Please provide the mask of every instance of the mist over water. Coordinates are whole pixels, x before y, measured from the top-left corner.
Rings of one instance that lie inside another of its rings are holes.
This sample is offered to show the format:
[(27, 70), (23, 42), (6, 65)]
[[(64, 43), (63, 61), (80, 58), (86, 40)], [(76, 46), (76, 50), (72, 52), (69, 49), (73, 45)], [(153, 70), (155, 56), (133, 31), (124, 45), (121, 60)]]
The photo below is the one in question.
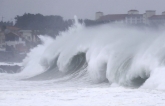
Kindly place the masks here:
[(133, 87), (137, 87), (155, 89), (165, 89), (165, 31), (161, 30), (158, 31), (147, 28), (140, 28), (123, 25), (104, 25), (92, 27), (86, 27), (76, 22), (68, 31), (62, 32), (55, 39), (45, 36), (40, 36), (43, 43), (32, 50), (25, 59), (23, 63), (22, 71), (17, 74), (8, 74), (0, 73), (0, 79), (2, 80), (6, 79), (15, 80), (38, 80), (36, 81), (45, 80), (43, 81), (51, 80), (55, 80), (62, 79), (67, 82), (74, 79), (80, 82), (92, 83), (96, 84), (105, 82), (111, 84), (116, 83), (122, 86)]

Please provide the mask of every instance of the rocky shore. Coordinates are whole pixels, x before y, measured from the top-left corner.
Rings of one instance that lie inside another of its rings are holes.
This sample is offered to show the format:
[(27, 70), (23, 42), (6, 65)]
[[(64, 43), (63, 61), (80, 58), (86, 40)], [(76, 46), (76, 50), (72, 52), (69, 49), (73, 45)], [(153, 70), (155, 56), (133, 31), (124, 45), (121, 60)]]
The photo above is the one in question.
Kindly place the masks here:
[(22, 62), (22, 61), (26, 56), (26, 54), (23, 54), (15, 52), (14, 52), (0, 51), (0, 62), (6, 62), (8, 63), (11, 62), (13, 63), (18, 62), (16, 63), (20, 62), (18, 63)]
[(0, 73), (19, 73), (21, 70), (21, 66), (15, 65), (11, 66), (13, 65), (0, 65)]
[(21, 65), (19, 64), (14, 64), (17, 63), (21, 63), (22, 62), (26, 55), (27, 54), (23, 54), (12, 52), (4, 52), (0, 51), (0, 73), (17, 73), (21, 71)]

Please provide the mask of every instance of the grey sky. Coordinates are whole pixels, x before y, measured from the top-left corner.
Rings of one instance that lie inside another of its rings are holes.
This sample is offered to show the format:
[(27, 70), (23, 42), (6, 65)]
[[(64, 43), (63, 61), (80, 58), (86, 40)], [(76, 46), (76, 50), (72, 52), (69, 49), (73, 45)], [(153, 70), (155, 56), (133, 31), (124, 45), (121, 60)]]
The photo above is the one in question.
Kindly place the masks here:
[(8, 20), (15, 19), (13, 18), (17, 15), (22, 15), (26, 12), (27, 13), (40, 13), (44, 15), (60, 15), (65, 18), (63, 19), (73, 18), (74, 15), (76, 15), (80, 18), (86, 19), (84, 18), (93, 19), (94, 19), (95, 13), (95, 12), (100, 11), (104, 12), (104, 14), (124, 13), (128, 13), (126, 12), (131, 9), (136, 9), (140, 11), (140, 13), (144, 13), (146, 9), (147, 10), (156, 10), (157, 12), (157, 14), (159, 14), (163, 11), (165, 11), (165, 5), (164, 7), (165, 1), (165, 0), (0, 0), (0, 21), (2, 16), (6, 19), (3, 20)]

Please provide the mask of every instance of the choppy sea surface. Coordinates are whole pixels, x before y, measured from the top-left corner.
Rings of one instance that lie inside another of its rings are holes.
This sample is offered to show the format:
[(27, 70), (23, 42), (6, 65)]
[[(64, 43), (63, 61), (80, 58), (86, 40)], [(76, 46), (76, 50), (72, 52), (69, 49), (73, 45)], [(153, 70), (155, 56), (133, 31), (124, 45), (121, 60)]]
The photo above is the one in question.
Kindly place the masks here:
[[(165, 31), (161, 30), (155, 30), (148, 28), (140, 29), (140, 28), (123, 25), (104, 25), (93, 27), (86, 27), (80, 24), (76, 21), (74, 25), (65, 32), (61, 32), (59, 36), (55, 39), (45, 36), (40, 36), (40, 38), (43, 43), (30, 51), (30, 52), (21, 64), (21, 71), (18, 73), (6, 73), (4, 72), (0, 73), (0, 106), (92, 106), (90, 105), (97, 106), (165, 106), (165, 54)], [(3, 63), (4, 66), (7, 63)]]

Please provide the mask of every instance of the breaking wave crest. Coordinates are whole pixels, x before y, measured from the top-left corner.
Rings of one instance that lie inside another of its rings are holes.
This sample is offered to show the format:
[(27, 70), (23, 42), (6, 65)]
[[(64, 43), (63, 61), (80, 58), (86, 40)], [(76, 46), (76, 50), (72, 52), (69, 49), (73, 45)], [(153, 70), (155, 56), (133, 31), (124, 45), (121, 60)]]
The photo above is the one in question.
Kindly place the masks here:
[(18, 79), (35, 80), (51, 80), (63, 78), (65, 79), (65, 81), (72, 79), (81, 79), (86, 78), (89, 80), (83, 80), (94, 83), (98, 83), (107, 82), (111, 84), (116, 83), (122, 86), (133, 87), (149, 88), (154, 89), (165, 89), (165, 39), (165, 31), (160, 31), (152, 30), (148, 28), (137, 28), (124, 25), (105, 25), (93, 27), (86, 27), (77, 22), (67, 31), (61, 32), (59, 36), (54, 39), (44, 36), (40, 36), (43, 43), (37, 47), (32, 50), (28, 55), (24, 61), (23, 71), (13, 77)]

